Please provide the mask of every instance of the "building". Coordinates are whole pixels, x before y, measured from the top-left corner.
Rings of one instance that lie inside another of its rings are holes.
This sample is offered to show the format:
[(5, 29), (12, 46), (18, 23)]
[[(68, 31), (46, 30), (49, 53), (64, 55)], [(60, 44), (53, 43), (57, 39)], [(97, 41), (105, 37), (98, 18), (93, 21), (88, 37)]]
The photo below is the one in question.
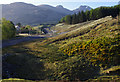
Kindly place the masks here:
[(20, 28), (17, 24), (15, 27), (18, 32), (20, 29)]

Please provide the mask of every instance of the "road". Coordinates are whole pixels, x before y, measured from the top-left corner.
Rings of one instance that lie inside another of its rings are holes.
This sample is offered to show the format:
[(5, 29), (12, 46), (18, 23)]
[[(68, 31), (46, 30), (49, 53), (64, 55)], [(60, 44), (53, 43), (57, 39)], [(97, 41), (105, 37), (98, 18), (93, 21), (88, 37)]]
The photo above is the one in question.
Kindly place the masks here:
[(44, 36), (28, 36), (26, 37), (22, 37), (17, 39), (13, 39), (4, 41), (2, 41), (2, 48), (3, 48), (14, 45), (18, 44), (22, 42), (31, 41), (36, 39), (45, 38)]

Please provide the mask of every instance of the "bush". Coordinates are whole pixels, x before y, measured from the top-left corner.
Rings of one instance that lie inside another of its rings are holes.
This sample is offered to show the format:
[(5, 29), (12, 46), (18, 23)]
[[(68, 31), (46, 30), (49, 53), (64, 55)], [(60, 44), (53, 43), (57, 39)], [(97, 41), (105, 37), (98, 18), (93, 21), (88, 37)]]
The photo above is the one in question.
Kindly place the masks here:
[(15, 37), (16, 31), (14, 24), (10, 21), (3, 18), (2, 21), (2, 39), (4, 40), (5, 39), (9, 39)]
[(84, 42), (85, 41), (81, 42), (67, 46), (66, 48), (62, 48), (60, 49), (64, 54), (65, 55), (73, 56), (78, 55), (83, 56), (88, 59), (95, 64), (100, 65), (102, 67), (108, 67), (112, 65), (118, 65), (120, 62), (119, 63), (120, 56), (120, 52), (119, 54), (120, 48), (119, 37), (120, 37), (118, 34), (115, 38), (111, 38), (105, 37), (99, 38), (92, 40), (91, 40)]

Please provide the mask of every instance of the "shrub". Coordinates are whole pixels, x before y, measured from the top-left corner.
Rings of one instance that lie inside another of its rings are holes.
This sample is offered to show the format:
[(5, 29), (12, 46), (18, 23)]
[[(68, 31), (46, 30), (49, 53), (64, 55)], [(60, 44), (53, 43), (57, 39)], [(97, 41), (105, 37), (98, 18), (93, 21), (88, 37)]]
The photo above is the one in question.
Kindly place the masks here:
[(2, 21), (2, 39), (4, 40), (5, 39), (9, 39), (15, 37), (16, 31), (14, 24), (10, 21), (3, 18)]
[(84, 56), (84, 57), (88, 59), (95, 64), (102, 66), (102, 67), (114, 65), (118, 65), (119, 64), (120, 54), (119, 52), (120, 50), (119, 36), (118, 34), (115, 38), (111, 38), (105, 37), (99, 38), (92, 40), (87, 41), (85, 42), (81, 42), (67, 46), (66, 48), (62, 48), (60, 49), (64, 54), (65, 55), (73, 56), (78, 55)]

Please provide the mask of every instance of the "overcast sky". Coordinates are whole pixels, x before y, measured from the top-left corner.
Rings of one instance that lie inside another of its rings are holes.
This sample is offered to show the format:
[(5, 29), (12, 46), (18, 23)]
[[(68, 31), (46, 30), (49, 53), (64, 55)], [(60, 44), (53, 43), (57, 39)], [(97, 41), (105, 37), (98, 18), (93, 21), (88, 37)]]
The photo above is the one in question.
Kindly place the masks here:
[(53, 6), (62, 5), (66, 8), (72, 10), (77, 8), (81, 5), (87, 5), (93, 8), (95, 8), (101, 6), (113, 6), (118, 4), (118, 1), (120, 1), (120, 0), (4, 0), (0, 0), (0, 4), (9, 4), (15, 2), (21, 2), (30, 3), (36, 5), (47, 4)]

